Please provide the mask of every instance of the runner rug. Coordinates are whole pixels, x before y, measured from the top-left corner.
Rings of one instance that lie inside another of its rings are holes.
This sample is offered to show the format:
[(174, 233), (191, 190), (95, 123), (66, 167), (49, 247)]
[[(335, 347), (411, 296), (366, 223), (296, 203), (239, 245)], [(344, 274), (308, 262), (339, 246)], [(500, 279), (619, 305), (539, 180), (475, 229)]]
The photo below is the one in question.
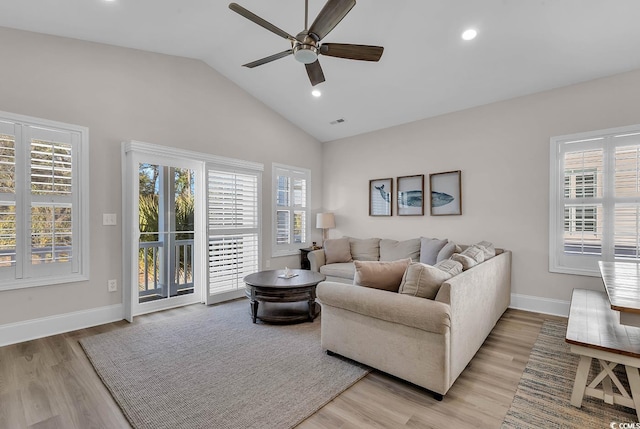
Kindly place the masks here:
[[(603, 401), (585, 396), (581, 409), (572, 406), (570, 402), (579, 356), (571, 353), (568, 344), (564, 341), (566, 333), (566, 323), (547, 320), (543, 325), (532, 351), (511, 406), (501, 428), (535, 429), (572, 428), (599, 428), (622, 427), (618, 424), (637, 422), (635, 411), (629, 408), (605, 404)], [(623, 366), (617, 366), (616, 372), (623, 383), (628, 388)], [(597, 364), (593, 362), (589, 382), (594, 378)]]
[(133, 427), (137, 429), (217, 428), (221, 429), (274, 428), (292, 428), (319, 409), (368, 373), (369, 369), (346, 360), (326, 355), (320, 347), (320, 320), (293, 325), (252, 324), (247, 300), (243, 300), (212, 307), (194, 314), (173, 317), (163, 321), (137, 325), (83, 339), (81, 344), (96, 371)]

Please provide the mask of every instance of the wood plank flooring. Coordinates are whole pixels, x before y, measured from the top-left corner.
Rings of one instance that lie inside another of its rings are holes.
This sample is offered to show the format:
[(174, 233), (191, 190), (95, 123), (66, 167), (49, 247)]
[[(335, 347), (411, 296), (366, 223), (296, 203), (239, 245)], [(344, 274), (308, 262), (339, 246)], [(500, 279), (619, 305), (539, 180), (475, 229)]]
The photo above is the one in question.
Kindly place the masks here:
[[(298, 426), (299, 429), (426, 428), (499, 428), (511, 403), (520, 378), (543, 321), (556, 317), (509, 309), (503, 316), (480, 350), (441, 402), (436, 401), (430, 394), (419, 388), (379, 372), (372, 372)], [(94, 371), (78, 343), (80, 338), (125, 327), (129, 323), (122, 321), (0, 348), (0, 429), (46, 429), (130, 428), (129, 424)], [(207, 310), (205, 305), (194, 305), (138, 317), (135, 324), (166, 320), (181, 314)]]

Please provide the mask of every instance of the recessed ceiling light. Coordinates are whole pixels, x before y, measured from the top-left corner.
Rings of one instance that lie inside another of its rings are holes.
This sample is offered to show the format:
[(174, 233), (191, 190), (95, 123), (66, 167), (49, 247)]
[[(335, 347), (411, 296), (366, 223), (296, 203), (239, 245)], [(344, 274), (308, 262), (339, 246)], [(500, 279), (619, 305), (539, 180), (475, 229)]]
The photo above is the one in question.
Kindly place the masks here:
[(474, 39), (477, 35), (477, 31), (473, 29), (468, 29), (462, 33), (462, 39), (466, 40), (470, 40)]
[(312, 90), (311, 94), (315, 97), (320, 97), (322, 94), (320, 90), (316, 89)]

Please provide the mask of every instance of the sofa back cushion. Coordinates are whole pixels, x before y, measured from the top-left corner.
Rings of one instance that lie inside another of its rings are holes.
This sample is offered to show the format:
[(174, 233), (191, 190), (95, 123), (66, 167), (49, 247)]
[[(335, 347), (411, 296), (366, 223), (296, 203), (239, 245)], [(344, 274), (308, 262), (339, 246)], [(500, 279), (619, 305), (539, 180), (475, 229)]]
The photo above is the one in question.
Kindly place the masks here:
[(328, 239), (324, 241), (324, 246), (325, 260), (325, 264), (350, 262), (352, 259), (350, 248), (349, 239), (345, 237), (346, 238), (334, 239)]
[(410, 258), (394, 261), (354, 261), (355, 268), (354, 285), (362, 286), (390, 291), (397, 292), (400, 286), (404, 273), (411, 262)]
[(350, 245), (350, 249), (353, 260), (368, 261), (378, 261), (380, 258), (380, 238), (357, 239), (359, 238), (348, 237)]
[(401, 241), (386, 239), (380, 239), (380, 261), (394, 261), (402, 259), (410, 258), (414, 261), (419, 261), (420, 257), (420, 244), (421, 246), (420, 238)]
[(402, 279), (398, 293), (429, 299), (434, 299), (442, 284), (453, 276), (449, 273), (433, 266), (417, 262), (414, 262), (409, 265)]
[(420, 240), (420, 262), (424, 264), (433, 265), (437, 264), (437, 258), (439, 253), (449, 240), (446, 239), (442, 240), (433, 238), (421, 237)]

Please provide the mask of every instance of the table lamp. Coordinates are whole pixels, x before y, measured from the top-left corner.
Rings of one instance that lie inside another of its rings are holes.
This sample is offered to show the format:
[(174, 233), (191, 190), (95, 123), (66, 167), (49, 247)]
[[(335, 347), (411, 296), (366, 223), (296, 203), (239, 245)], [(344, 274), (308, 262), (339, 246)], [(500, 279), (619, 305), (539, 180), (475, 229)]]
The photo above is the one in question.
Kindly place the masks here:
[(321, 244), (324, 245), (324, 241), (326, 240), (326, 230), (331, 228), (335, 228), (335, 218), (333, 213), (318, 213), (316, 219), (316, 228), (323, 228), (323, 239)]

